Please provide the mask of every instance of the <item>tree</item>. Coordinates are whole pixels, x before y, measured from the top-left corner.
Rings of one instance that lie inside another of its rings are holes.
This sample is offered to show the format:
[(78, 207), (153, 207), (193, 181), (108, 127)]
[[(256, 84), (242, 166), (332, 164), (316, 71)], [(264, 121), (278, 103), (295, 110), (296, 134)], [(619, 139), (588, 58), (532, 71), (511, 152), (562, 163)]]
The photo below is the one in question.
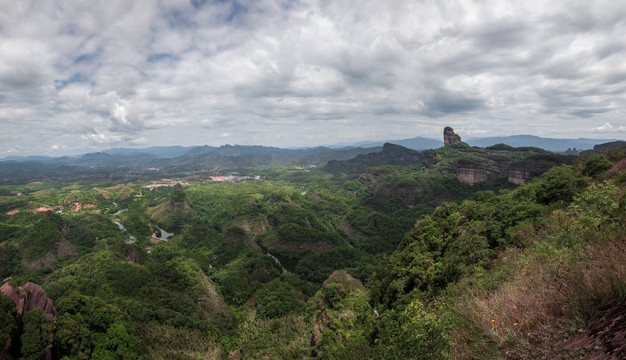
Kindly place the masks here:
[(597, 177), (613, 166), (613, 163), (604, 155), (594, 155), (585, 161), (583, 168), (581, 172), (583, 176), (589, 176), (595, 178)]
[(547, 174), (544, 181), (539, 184), (536, 195), (538, 201), (547, 204), (557, 201), (563, 201), (567, 203), (571, 201), (572, 199), (585, 185), (584, 181), (576, 177), (574, 170), (571, 166), (563, 165), (551, 169)]
[(376, 341), (381, 347), (383, 359), (448, 359), (451, 346), (451, 342), (447, 334), (448, 326), (446, 319), (427, 312), (419, 300), (414, 300), (403, 311), (393, 310), (389, 311), (382, 316), (379, 326), (379, 335)]
[(16, 317), (16, 308), (15, 303), (12, 298), (9, 297), (0, 292), (0, 349), (2, 349), (15, 330), (16, 328), (15, 315)]
[(22, 347), (21, 347), (22, 359), (31, 360), (39, 360), (45, 357), (46, 352), (51, 346), (51, 338), (50, 333), (52, 329), (46, 318), (46, 314), (41, 308), (36, 308), (25, 313), (23, 317), (23, 332), (21, 338)]

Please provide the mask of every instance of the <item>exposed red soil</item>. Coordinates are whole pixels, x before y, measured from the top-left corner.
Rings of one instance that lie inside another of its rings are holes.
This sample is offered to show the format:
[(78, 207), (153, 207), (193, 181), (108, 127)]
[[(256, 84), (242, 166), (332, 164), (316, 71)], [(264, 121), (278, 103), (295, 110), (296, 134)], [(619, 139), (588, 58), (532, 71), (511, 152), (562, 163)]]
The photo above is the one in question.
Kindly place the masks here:
[(39, 212), (50, 211), (54, 211), (50, 208), (44, 207), (38, 207), (38, 208), (27, 210), (29, 212)]
[(624, 158), (608, 170), (611, 171), (622, 171), (626, 170), (626, 158)]

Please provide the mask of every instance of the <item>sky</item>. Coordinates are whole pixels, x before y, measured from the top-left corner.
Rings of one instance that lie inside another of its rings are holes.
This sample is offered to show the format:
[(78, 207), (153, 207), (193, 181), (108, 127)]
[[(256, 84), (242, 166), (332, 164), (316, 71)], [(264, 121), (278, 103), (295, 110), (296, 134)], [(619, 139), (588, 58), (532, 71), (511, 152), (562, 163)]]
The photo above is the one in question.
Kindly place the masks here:
[(120, 147), (143, 147), (167, 145), (192, 145), (253, 144), (284, 147), (302, 147), (371, 140), (401, 139), (419, 136), (441, 139), (444, 126), (452, 126), (463, 138), (524, 134), (560, 138), (626, 138), (626, 1), (552, 1), (338, 0), (241, 0), (151, 0), (0, 0), (0, 157), (12, 155), (62, 155)]

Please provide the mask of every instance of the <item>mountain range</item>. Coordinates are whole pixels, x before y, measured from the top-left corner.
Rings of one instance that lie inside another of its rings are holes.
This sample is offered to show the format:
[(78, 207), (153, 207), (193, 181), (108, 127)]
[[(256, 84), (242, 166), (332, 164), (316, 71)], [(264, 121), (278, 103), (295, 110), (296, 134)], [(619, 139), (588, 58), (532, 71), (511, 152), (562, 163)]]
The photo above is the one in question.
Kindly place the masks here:
[[(380, 148), (386, 143), (391, 143), (415, 150), (425, 150), (438, 148), (444, 145), (442, 140), (418, 136), (413, 138), (378, 141), (365, 141), (307, 148), (282, 148), (253, 145), (224, 145), (219, 147), (209, 146), (159, 146), (144, 148), (115, 148), (102, 151), (74, 156), (51, 157), (47, 156), (11, 156), (3, 157), (0, 161), (9, 161), (49, 163), (78, 164), (94, 161), (107, 163), (109, 158), (117, 156), (128, 159), (149, 161), (156, 159), (168, 159), (197, 154), (205, 154), (215, 152), (225, 156), (239, 156), (243, 154), (274, 152), (296, 158), (317, 154), (348, 150), (360, 152), (354, 148)], [(596, 145), (609, 142), (620, 141), (616, 139), (603, 139), (581, 138), (576, 139), (564, 138), (547, 138), (530, 135), (515, 135), (509, 136), (474, 138), (462, 139), (471, 146), (486, 147), (501, 143), (515, 147), (536, 147), (555, 152), (564, 152), (570, 149), (584, 150), (591, 149)]]
[[(342, 172), (349, 168), (362, 170), (363, 167), (409, 161), (396, 159), (389, 162), (386, 156), (387, 152), (381, 153), (384, 144), (393, 144), (408, 151), (418, 152), (443, 147), (443, 141), (420, 137), (385, 142), (360, 142), (341, 147), (320, 147), (289, 149), (254, 145), (192, 146), (159, 146), (140, 149), (128, 148), (118, 148), (75, 156), (50, 157), (44, 156), (11, 156), (0, 160), (0, 173), (3, 181), (13, 181), (18, 178), (22, 180), (69, 174), (79, 174), (86, 177), (104, 175), (103, 171), (114, 177), (128, 178), (147, 171), (164, 170), (171, 172), (197, 171), (220, 172), (271, 166), (292, 165), (303, 167), (321, 167), (330, 162), (328, 170), (335, 169)], [(555, 152), (565, 152), (569, 149), (568, 154), (577, 154), (586, 149), (587, 153), (600, 144), (616, 141), (612, 139), (566, 139), (544, 138), (528, 135), (469, 139), (465, 141), (469, 146), (488, 147), (497, 144), (504, 144), (515, 147), (533, 147)]]

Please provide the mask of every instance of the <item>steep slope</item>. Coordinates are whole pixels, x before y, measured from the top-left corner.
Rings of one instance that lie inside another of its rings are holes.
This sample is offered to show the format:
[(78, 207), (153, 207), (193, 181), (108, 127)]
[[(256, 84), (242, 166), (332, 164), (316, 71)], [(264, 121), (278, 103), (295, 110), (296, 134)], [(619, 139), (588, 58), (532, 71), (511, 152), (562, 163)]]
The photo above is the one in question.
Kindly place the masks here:
[[(595, 172), (596, 158), (587, 158), (572, 166), (561, 166), (551, 169), (543, 178), (500, 195), (489, 192), (477, 193), (473, 199), (457, 203), (445, 203), (417, 221), (414, 228), (375, 276), (371, 289), (375, 305), (389, 309), (393, 313), (416, 301), (430, 307), (427, 313), (443, 321), (441, 329), (453, 339), (447, 346), (453, 358), (474, 359), (559, 359), (563, 358), (618, 359), (626, 355), (623, 339), (623, 323), (626, 269), (624, 256), (626, 205), (624, 189), (626, 176), (619, 170)], [(392, 337), (396, 345), (401, 340), (399, 335)], [(447, 304), (438, 308), (437, 303)]]

